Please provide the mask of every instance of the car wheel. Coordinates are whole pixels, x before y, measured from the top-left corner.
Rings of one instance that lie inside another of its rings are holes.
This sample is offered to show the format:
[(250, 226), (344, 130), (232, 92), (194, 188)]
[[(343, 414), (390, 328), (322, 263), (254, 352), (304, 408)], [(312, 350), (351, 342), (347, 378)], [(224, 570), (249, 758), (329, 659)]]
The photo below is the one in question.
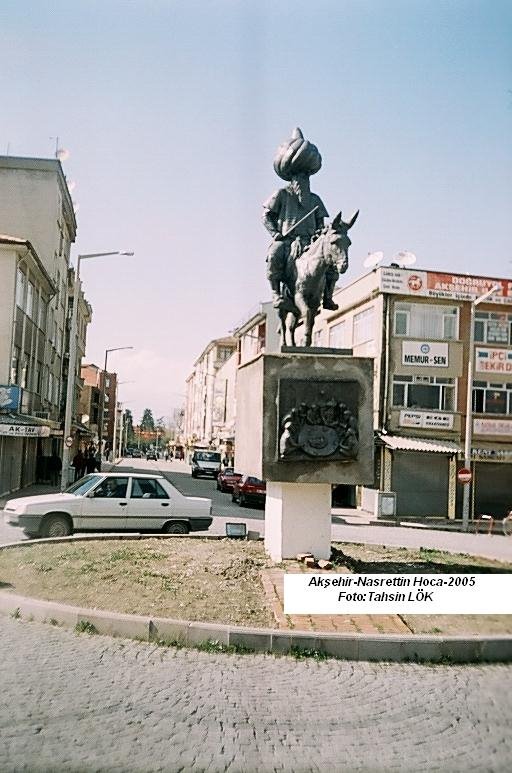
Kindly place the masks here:
[(197, 473), (194, 471), (192, 471), (191, 474), (192, 478), (196, 478), (197, 477)]
[(164, 533), (171, 534), (188, 534), (190, 530), (188, 525), (182, 522), (170, 522), (165, 525), (163, 529)]
[(242, 493), (240, 493), (238, 502), (240, 507), (245, 507), (247, 504), (246, 499)]
[(237, 498), (234, 492), (233, 494), (232, 492), (231, 501), (235, 503), (237, 502)]
[(49, 516), (44, 520), (41, 530), (41, 537), (64, 537), (70, 535), (72, 532), (72, 527), (68, 518), (63, 515), (55, 515)]

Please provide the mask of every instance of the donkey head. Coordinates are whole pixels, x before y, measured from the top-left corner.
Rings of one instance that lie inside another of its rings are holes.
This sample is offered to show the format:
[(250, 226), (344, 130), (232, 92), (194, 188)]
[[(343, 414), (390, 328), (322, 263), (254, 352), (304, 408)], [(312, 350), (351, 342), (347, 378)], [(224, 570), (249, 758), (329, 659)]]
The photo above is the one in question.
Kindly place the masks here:
[(329, 245), (328, 250), (331, 259), (337, 266), (339, 273), (344, 273), (348, 267), (348, 250), (351, 244), (351, 241), (348, 235), (348, 231), (355, 223), (359, 214), (359, 210), (357, 210), (349, 222), (343, 222), (341, 215), (341, 211), (335, 216), (331, 224), (327, 227), (326, 236)]

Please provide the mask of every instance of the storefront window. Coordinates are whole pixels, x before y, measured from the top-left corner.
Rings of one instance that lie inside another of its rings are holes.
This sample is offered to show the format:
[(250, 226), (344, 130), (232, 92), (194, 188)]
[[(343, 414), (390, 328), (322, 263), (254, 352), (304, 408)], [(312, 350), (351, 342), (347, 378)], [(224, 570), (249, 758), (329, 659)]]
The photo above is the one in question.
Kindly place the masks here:
[(415, 408), (423, 410), (435, 410), (454, 411), (454, 379), (430, 377), (398, 376), (393, 378), (392, 400), (395, 407)]
[(505, 415), (512, 414), (512, 384), (494, 384), (486, 382), (475, 381), (473, 385), (473, 392), (472, 409), (474, 413), (504, 414)]

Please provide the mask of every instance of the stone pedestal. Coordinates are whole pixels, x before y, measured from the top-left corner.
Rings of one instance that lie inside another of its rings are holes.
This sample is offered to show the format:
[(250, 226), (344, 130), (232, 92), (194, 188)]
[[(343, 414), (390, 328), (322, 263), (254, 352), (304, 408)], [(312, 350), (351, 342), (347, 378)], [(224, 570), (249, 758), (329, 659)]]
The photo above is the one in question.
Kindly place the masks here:
[(312, 552), (316, 558), (330, 558), (331, 516), (331, 485), (336, 484), (372, 484), (374, 476), (373, 403), (373, 361), (368, 358), (358, 358), (331, 350), (287, 350), (279, 354), (264, 354), (239, 368), (237, 378), (236, 465), (240, 472), (268, 481), (265, 517), (265, 544), (267, 552), (276, 560), (293, 557), (300, 552)]
[(295, 558), (298, 553), (310, 552), (318, 559), (329, 559), (331, 552), (331, 486), (327, 484), (299, 484), (268, 481), (265, 514), (265, 550), (275, 562), (288, 558)]

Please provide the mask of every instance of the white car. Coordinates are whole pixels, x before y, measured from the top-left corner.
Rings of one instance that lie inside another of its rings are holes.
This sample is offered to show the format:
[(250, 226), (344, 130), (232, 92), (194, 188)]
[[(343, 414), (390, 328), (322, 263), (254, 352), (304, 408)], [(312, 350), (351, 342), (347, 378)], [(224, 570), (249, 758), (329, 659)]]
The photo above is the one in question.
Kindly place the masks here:
[(7, 501), (3, 512), (6, 523), (23, 528), (29, 536), (50, 537), (66, 536), (76, 531), (161, 531), (174, 534), (186, 534), (192, 531), (207, 530), (212, 522), (212, 503), (210, 499), (184, 496), (161, 475), (111, 472), (89, 474), (70, 486), (66, 492), (17, 498)]

